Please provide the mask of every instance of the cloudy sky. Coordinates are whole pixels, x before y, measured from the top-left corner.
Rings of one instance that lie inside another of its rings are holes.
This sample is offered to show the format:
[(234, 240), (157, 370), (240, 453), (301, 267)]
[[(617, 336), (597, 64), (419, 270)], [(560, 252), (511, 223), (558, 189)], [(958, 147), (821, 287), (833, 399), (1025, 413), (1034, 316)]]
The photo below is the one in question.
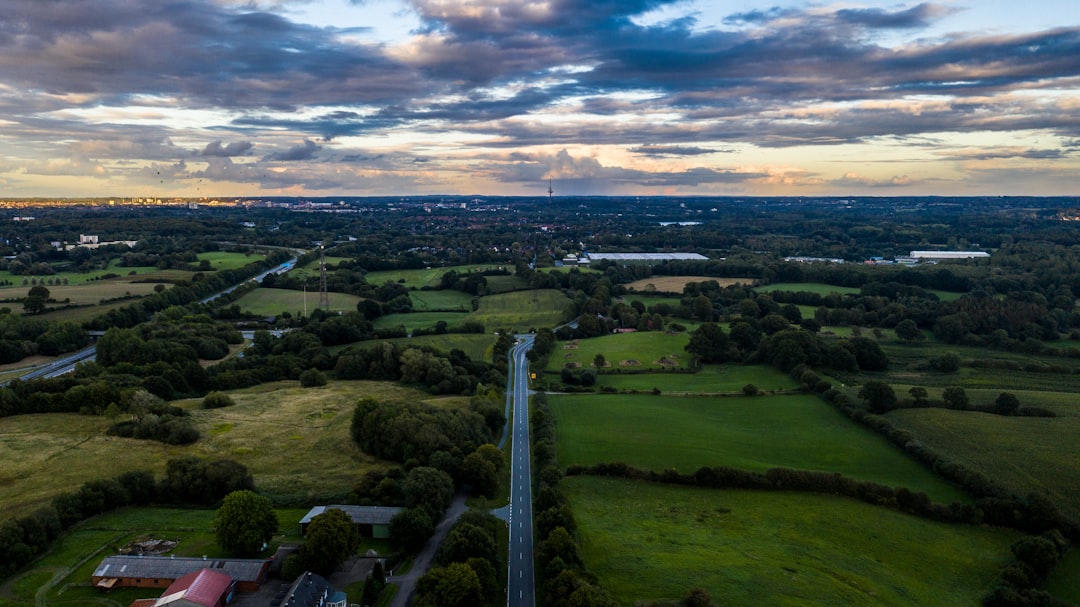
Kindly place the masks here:
[(937, 2), (684, 0), (0, 0), (0, 197), (137, 196), (545, 194), (550, 179), (557, 194), (624, 195), (1075, 195), (1080, 194), (1080, 9), (1074, 0), (942, 0)]

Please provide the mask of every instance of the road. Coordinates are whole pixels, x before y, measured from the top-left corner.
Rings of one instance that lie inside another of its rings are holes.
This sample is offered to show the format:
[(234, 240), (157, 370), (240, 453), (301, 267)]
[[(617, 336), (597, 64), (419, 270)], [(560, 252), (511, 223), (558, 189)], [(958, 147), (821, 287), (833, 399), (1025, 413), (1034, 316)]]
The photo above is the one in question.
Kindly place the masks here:
[[(93, 361), (96, 356), (96, 346), (92, 345), (88, 347), (28, 372), (20, 377), (23, 381), (42, 377), (47, 378), (52, 378), (73, 372), (78, 362)], [(287, 272), (295, 265), (297, 258), (293, 258), (288, 261), (276, 267), (266, 271), (240, 284), (252, 281), (259, 282), (269, 274), (279, 274)], [(235, 285), (227, 289), (201, 300), (200, 303), (207, 303), (235, 289), (241, 285)]]
[(510, 355), (512, 383), (507, 387), (513, 396), (513, 408), (510, 506), (509, 511), (509, 541), (507, 603), (508, 607), (535, 607), (532, 500), (531, 495), (531, 456), (529, 430), (528, 392), (529, 380), (528, 362), (525, 355), (532, 346), (533, 335), (519, 336), (519, 342), (511, 351)]

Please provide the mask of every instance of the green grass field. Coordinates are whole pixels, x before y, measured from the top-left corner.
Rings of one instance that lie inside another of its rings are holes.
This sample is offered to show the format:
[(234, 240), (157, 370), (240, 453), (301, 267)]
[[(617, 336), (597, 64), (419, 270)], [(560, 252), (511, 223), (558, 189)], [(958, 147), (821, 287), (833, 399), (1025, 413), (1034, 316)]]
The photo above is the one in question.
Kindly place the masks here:
[(941, 409), (908, 409), (890, 412), (887, 417), (897, 426), (911, 432), (923, 443), (953, 460), (983, 473), (1022, 495), (1032, 492), (1045, 492), (1063, 512), (1075, 520), (1080, 519), (1080, 460), (1076, 457), (1075, 442), (1080, 433), (1080, 417), (1036, 418), (1008, 417), (972, 412), (960, 412)]
[(209, 261), (213, 270), (232, 270), (240, 268), (248, 264), (256, 262), (265, 259), (265, 255), (261, 254), (244, 253), (236, 252), (215, 251), (196, 254), (200, 261), (205, 260)]
[(487, 291), (492, 294), (505, 293), (518, 290), (523, 290), (529, 288), (528, 282), (523, 278), (513, 275), (498, 275), (487, 277)]
[(467, 312), (471, 310), (472, 296), (464, 292), (453, 290), (435, 290), (421, 291), (409, 292), (410, 299), (413, 303), (413, 310), (418, 312), (451, 310)]
[(815, 293), (821, 295), (826, 295), (830, 293), (849, 294), (857, 294), (861, 291), (856, 287), (847, 287), (830, 285), (822, 283), (775, 283), (772, 284), (755, 287), (755, 291), (766, 293), (777, 291), (804, 292)]
[(858, 426), (813, 395), (795, 395), (722, 398), (639, 395), (550, 395), (549, 400), (558, 425), (558, 457), (561, 465), (621, 462), (651, 470), (675, 469), (686, 474), (704, 466), (725, 466), (759, 472), (775, 467), (835, 472), (854, 478), (926, 492), (934, 501), (947, 503), (967, 499), (959, 489), (947, 483), (881, 437)]
[(1080, 551), (1074, 545), (1057, 566), (1044, 585), (1043, 589), (1051, 593), (1056, 597), (1070, 602), (1074, 604), (1080, 604)]
[[(420, 289), (424, 287), (438, 287), (442, 276), (453, 269), (460, 274), (465, 274), (470, 272), (501, 268), (513, 271), (513, 265), (497, 264), (471, 264), (451, 267), (434, 267), (422, 269), (408, 270), (374, 271), (366, 274), (365, 279), (369, 283), (375, 285), (381, 285), (388, 281), (401, 284), (411, 289)], [(488, 276), (488, 281), (496, 277)]]
[(837, 497), (805, 494), (724, 491), (655, 485), (611, 479), (577, 477), (561, 482), (579, 527), (582, 556), (589, 569), (620, 604), (629, 607), (638, 600), (681, 599), (690, 588), (706, 588), (716, 603), (727, 607), (877, 605), (898, 607), (976, 605), (1010, 557), (1008, 546), (1020, 536), (1010, 531), (936, 523)]
[(688, 332), (678, 333), (656, 332), (635, 332), (609, 335), (569, 342), (558, 342), (547, 367), (546, 371), (559, 372), (567, 363), (576, 363), (582, 367), (591, 368), (596, 354), (603, 354), (611, 370), (622, 369), (630, 371), (651, 370), (660, 370), (668, 368), (677, 368), (684, 369), (689, 367), (691, 356), (683, 349), (689, 340)]
[[(308, 292), (271, 288), (257, 288), (241, 297), (235, 302), (243, 311), (260, 316), (276, 316), (284, 312), (288, 312), (292, 314), (302, 314), (305, 308), (305, 300), (307, 310), (309, 314), (315, 310), (319, 301), (319, 293), (315, 291)], [(328, 293), (330, 306), (330, 310), (334, 312), (356, 312), (357, 303), (362, 299), (356, 296), (342, 293)]]
[(460, 325), (466, 316), (466, 312), (414, 312), (402, 314), (391, 314), (376, 318), (373, 323), (376, 329), (390, 327), (405, 326), (409, 332), (418, 328), (433, 328), (440, 321), (444, 321), (451, 327)]
[[(0, 470), (0, 519), (25, 515), (49, 502), (58, 493), (72, 490), (89, 480), (114, 477), (127, 470), (149, 469), (160, 476), (168, 459), (185, 456), (234, 459), (248, 467), (261, 491), (300, 500), (343, 499), (367, 470), (383, 467), (385, 463), (359, 451), (348, 436), (353, 404), (367, 395), (381, 400), (417, 401), (428, 398), (428, 394), (386, 382), (335, 382), (318, 389), (303, 389), (295, 382), (271, 383), (229, 393), (237, 405), (222, 409), (192, 411), (203, 438), (189, 446), (169, 446), (162, 443), (106, 436), (107, 418), (62, 414), (24, 415), (0, 419), (0, 461), (6, 462)], [(198, 401), (178, 401), (195, 408)]]
[(553, 289), (512, 292), (486, 296), (479, 300), (479, 308), (465, 317), (466, 320), (481, 322), (489, 330), (504, 328), (519, 332), (524, 332), (531, 328), (553, 327), (562, 323), (565, 309), (570, 302), (562, 292)]
[(596, 385), (602, 387), (611, 387), (621, 390), (651, 391), (655, 387), (666, 393), (721, 393), (740, 392), (745, 385), (753, 384), (761, 390), (784, 390), (798, 387), (798, 383), (789, 376), (772, 367), (760, 365), (749, 366), (729, 365), (705, 365), (699, 372), (691, 374), (685, 373), (669, 373), (613, 374), (603, 373), (598, 375)]

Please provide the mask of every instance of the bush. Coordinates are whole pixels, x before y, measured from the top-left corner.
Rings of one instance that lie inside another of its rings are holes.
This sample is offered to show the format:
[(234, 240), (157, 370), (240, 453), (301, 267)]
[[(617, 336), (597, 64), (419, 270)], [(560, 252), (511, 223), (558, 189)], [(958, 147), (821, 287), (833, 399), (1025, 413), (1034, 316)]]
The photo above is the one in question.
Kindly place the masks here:
[(306, 387), (314, 387), (325, 386), (327, 383), (327, 378), (322, 372), (316, 369), (308, 369), (300, 374), (299, 379), (301, 386)]
[(236, 403), (227, 395), (216, 391), (208, 394), (202, 401), (201, 405), (203, 409), (214, 409), (232, 406)]
[(742, 391), (744, 395), (749, 396), (755, 396), (759, 394), (760, 390), (754, 384), (750, 383), (743, 386)]

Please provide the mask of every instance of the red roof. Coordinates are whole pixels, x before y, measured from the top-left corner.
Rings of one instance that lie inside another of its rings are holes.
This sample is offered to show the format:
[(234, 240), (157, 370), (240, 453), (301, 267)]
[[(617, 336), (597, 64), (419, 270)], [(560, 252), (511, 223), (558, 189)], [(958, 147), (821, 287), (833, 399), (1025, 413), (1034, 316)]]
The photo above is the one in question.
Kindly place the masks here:
[[(232, 583), (232, 578), (227, 574), (207, 569), (201, 569), (179, 578), (168, 587), (161, 599), (179, 594), (178, 598), (182, 598), (189, 602), (208, 607), (214, 607), (228, 592)], [(167, 604), (159, 600), (158, 605)]]

